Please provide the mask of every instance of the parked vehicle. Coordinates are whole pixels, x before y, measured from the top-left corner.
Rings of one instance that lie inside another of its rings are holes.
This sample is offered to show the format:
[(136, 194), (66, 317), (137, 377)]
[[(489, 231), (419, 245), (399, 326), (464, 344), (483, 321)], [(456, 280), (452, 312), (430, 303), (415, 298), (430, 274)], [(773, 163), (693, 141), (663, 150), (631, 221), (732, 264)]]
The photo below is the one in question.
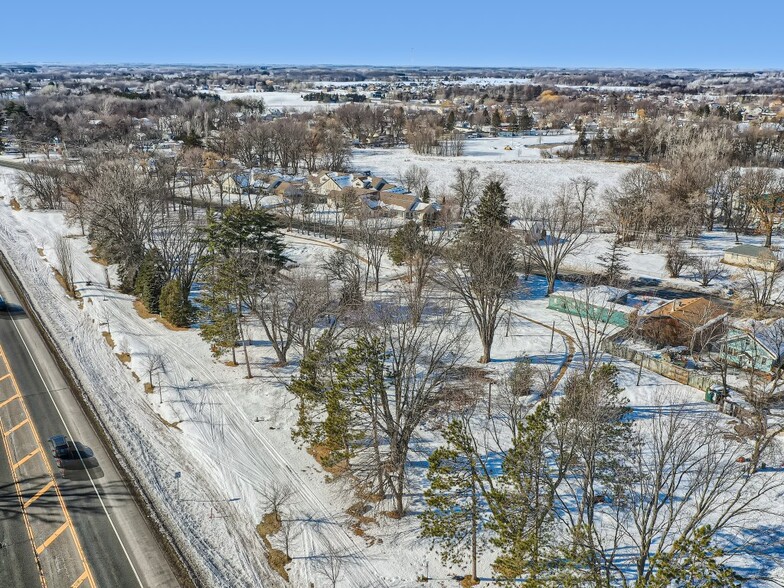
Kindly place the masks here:
[(6, 310), (7, 308), (7, 304), (5, 300), (4, 300), (2, 296), (0, 296), (0, 311)]

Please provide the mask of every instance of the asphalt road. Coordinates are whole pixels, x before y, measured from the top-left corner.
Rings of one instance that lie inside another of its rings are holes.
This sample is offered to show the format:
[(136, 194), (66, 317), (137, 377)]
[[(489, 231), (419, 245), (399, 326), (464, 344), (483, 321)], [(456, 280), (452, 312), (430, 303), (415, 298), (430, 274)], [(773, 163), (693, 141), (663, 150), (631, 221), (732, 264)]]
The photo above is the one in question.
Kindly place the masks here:
[[(0, 313), (0, 350), (4, 360), (0, 365), (1, 405), (0, 426), (4, 431), (4, 443), (0, 444), (0, 587), (40, 587), (42, 574), (48, 586), (155, 587), (173, 587), (179, 584), (147, 521), (71, 391), (35, 327), (25, 314), (6, 276), (0, 270), (0, 294), (9, 302), (9, 309)], [(89, 469), (59, 470), (47, 446), (48, 437), (65, 434), (91, 448), (99, 465)], [(18, 465), (35, 438), (40, 442), (24, 464)], [(24, 517), (19, 495), (30, 502)], [(17, 389), (22, 397), (9, 400)], [(23, 450), (16, 446), (25, 443), (29, 446)], [(26, 414), (32, 423), (24, 424)]]

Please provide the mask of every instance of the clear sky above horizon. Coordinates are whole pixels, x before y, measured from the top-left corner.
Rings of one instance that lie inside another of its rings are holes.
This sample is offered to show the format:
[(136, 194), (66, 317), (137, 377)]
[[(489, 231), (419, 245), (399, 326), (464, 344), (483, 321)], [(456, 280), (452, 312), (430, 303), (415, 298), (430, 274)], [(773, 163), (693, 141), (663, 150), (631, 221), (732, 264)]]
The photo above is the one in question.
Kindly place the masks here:
[(208, 2), (176, 0), (135, 0), (131, 2), (80, 0), (69, 2), (42, 0), (33, 3), (9, 2), (0, 14), (0, 62), (109, 63), (277, 64), (428, 65), (523, 67), (533, 66), (576, 67), (784, 69), (781, 35), (784, 0), (741, 3), (663, 0), (638, 4), (623, 1), (481, 2), (410, 0), (385, 1), (367, 0), (277, 2), (230, 0)]

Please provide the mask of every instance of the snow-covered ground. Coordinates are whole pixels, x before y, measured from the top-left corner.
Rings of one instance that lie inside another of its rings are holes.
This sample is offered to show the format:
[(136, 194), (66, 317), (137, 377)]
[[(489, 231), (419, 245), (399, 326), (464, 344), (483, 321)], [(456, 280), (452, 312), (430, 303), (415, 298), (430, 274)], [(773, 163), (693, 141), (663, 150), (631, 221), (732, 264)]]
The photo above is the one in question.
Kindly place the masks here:
[(226, 90), (221, 90), (216, 92), (221, 99), (227, 101), (236, 99), (253, 100), (263, 100), (266, 110), (273, 110), (310, 111), (322, 108), (335, 108), (340, 104), (326, 103), (322, 103), (314, 101), (304, 101), (303, 96), (308, 92), (237, 92)]
[[(441, 440), (434, 423), (426, 423), (411, 455), (408, 507), (411, 514), (398, 521), (374, 512), (375, 523), (365, 524), (366, 537), (354, 535), (347, 510), (355, 501), (336, 484), (327, 483), (327, 476), (310, 455), (291, 440), (290, 431), (296, 418), (295, 403), (285, 387), (297, 370), (297, 358), (286, 368), (274, 367), (275, 358), (259, 327), (250, 330), (253, 379), (245, 379), (245, 366), (231, 367), (214, 358), (195, 330), (171, 331), (153, 319), (140, 318), (131, 297), (105, 287), (105, 267), (90, 259), (87, 240), (66, 225), (61, 212), (13, 211), (8, 198), (16, 193), (11, 170), (0, 169), (0, 246), (18, 272), (41, 314), (113, 436), (129, 449), (124, 457), (163, 515), (179, 532), (182, 544), (209, 584), (228, 586), (274, 586), (282, 583), (266, 564), (256, 527), (266, 510), (261, 490), (276, 481), (296, 490), (291, 516), (297, 527), (289, 570), (292, 586), (324, 585), (316, 570), (319, 557), (335, 547), (346, 556), (341, 586), (415, 588), (418, 576), (426, 573), (444, 586), (457, 586), (450, 578), (461, 569), (443, 567), (427, 541), (419, 537), (417, 513), (422, 509), (427, 455)], [(487, 376), (496, 380), (524, 356), (555, 374), (567, 358), (567, 340), (549, 330), (551, 325), (568, 334), (573, 331), (566, 315), (547, 309), (544, 280), (533, 276), (512, 306), (513, 314), (500, 326)], [(495, 140), (472, 145), (473, 156), (457, 159), (415, 158), (445, 183), (450, 166), (481, 163), (483, 173), (495, 166), (521, 181), (526, 177), (542, 194), (572, 175), (589, 175), (611, 183), (627, 166), (532, 159), (493, 162)], [(620, 380), (631, 407), (643, 413), (666, 396), (695, 409), (695, 415), (714, 408), (700, 401), (703, 393), (645, 371), (638, 386), (636, 364), (607, 357), (620, 368)], [(71, 235), (75, 250), (75, 273), (81, 301), (70, 300), (52, 273), (54, 240), (61, 234)], [(301, 267), (314, 269), (339, 244), (288, 233), (286, 254)], [(145, 391), (147, 360), (158, 353), (166, 358), (166, 372), (152, 378), (156, 388), (151, 395)], [(397, 170), (394, 158), (405, 150), (381, 151), (385, 162), (366, 165), (376, 174), (394, 176)], [(382, 272), (382, 296), (393, 295), (400, 269), (385, 260)], [(628, 261), (657, 276), (663, 267), (663, 258), (648, 253)], [(473, 330), (469, 327), (468, 364), (474, 368), (481, 349)], [(729, 236), (705, 239), (708, 254), (719, 254)], [(478, 572), (488, 579), (494, 552), (486, 548)], [(174, 474), (182, 470), (181, 500), (177, 500)], [(101, 332), (110, 331), (116, 348), (110, 349)], [(784, 515), (784, 501), (765, 505)], [(120, 363), (116, 353), (130, 353), (129, 364)], [(587, 253), (574, 262), (591, 264)], [(568, 369), (579, 369), (579, 356)], [(561, 282), (559, 289), (575, 287)]]
[(489, 138), (467, 139), (465, 143), (465, 155), (460, 157), (441, 157), (414, 154), (408, 147), (389, 149), (354, 149), (352, 165), (355, 170), (371, 170), (373, 174), (397, 181), (412, 164), (426, 168), (430, 175), (430, 190), (434, 194), (446, 193), (449, 185), (453, 183), (457, 168), (478, 167), (483, 177), (493, 173), (503, 175), (508, 197), (511, 203), (525, 197), (550, 198), (559, 187), (571, 178), (585, 175), (598, 183), (597, 193), (601, 194), (604, 189), (615, 185), (622, 175), (633, 168), (631, 164), (555, 159), (543, 159), (540, 154), (542, 146), (573, 143), (576, 138), (573, 134), (504, 138)]
[[(686, 267), (678, 278), (670, 278), (666, 268), (666, 250), (668, 243), (664, 242), (658, 243), (653, 242), (645, 245), (642, 251), (634, 242), (620, 248), (629, 269), (626, 276), (656, 280), (661, 287), (673, 287), (713, 294), (726, 295), (736, 279), (742, 277), (743, 270), (733, 266), (721, 264), (722, 272), (706, 287), (701, 287), (699, 273), (692, 267)], [(592, 234), (586, 237), (584, 246), (565, 259), (563, 271), (573, 270), (598, 272), (602, 271), (602, 263), (600, 257), (607, 254), (615, 234)], [(680, 244), (692, 258), (703, 258), (713, 261), (720, 260), (726, 250), (737, 246), (734, 233), (723, 230), (702, 233), (698, 239), (683, 239)], [(764, 245), (764, 237), (756, 235), (741, 235), (740, 240), (742, 244)], [(774, 237), (772, 245), (780, 247), (782, 243), (781, 237)]]

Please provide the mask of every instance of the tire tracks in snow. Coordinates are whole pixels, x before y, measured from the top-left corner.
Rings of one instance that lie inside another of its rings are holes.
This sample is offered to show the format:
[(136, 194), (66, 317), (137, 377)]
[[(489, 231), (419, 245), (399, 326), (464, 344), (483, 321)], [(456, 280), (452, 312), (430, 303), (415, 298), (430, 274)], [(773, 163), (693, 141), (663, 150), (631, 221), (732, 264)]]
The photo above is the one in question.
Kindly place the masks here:
[[(271, 469), (267, 463), (266, 472), (261, 472), (256, 459), (253, 463), (243, 463), (236, 460), (236, 455), (246, 455), (241, 452), (232, 455), (231, 459), (242, 466), (235, 471), (225, 473), (240, 476), (252, 491), (255, 487), (264, 476), (249, 477), (241, 472), (246, 471), (253, 471), (279, 480), (282, 472), (287, 484), (305, 499), (306, 505), (312, 510), (313, 514), (322, 516), (327, 522), (323, 527), (327, 529), (336, 528), (340, 531), (323, 532), (333, 546), (340, 548), (354, 565), (346, 570), (346, 575), (350, 576), (353, 584), (359, 588), (374, 586), (388, 586), (387, 582), (363, 552), (362, 547), (334, 517), (333, 513), (310, 487), (307, 480), (298, 475), (291, 467), (288, 462), (264, 435), (258, 430), (230, 393), (222, 389), (224, 384), (209, 370), (203, 367), (203, 362), (187, 350), (175, 344), (178, 353), (188, 357), (194, 365), (200, 370), (199, 379), (206, 378), (221, 393), (223, 402), (228, 402), (232, 409), (231, 414), (226, 415), (229, 419), (229, 435), (233, 440), (244, 443), (246, 439), (238, 435), (237, 431), (250, 430), (252, 438), (263, 446), (271, 460), (278, 466), (277, 470)], [(315, 543), (309, 524), (303, 524), (303, 530), (307, 535), (304, 542)], [(311, 552), (307, 555), (311, 557), (321, 555)], [(225, 460), (220, 460), (221, 466), (225, 468)], [(232, 447), (225, 447), (229, 452)]]

